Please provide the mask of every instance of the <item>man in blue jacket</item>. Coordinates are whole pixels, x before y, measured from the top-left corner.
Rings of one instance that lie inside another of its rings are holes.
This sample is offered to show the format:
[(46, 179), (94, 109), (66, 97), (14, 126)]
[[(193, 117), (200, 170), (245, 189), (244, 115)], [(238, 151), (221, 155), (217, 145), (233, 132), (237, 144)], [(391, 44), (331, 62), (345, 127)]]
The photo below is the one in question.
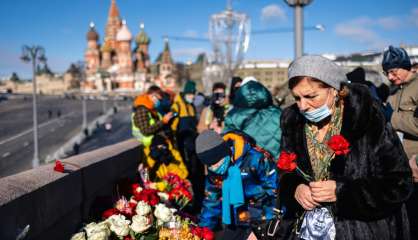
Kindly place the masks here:
[(266, 220), (273, 219), (273, 210), (276, 200), (276, 192), (278, 185), (278, 175), (274, 162), (269, 153), (253, 144), (249, 137), (241, 133), (235, 132), (226, 133), (222, 136), (211, 130), (206, 130), (199, 135), (196, 140), (196, 152), (199, 158), (204, 164), (208, 166), (208, 174), (205, 183), (205, 197), (203, 201), (203, 206), (200, 218), (199, 225), (203, 227), (208, 227), (216, 231), (223, 225), (223, 234), (222, 239), (246, 239), (252, 231), (252, 227), (257, 227), (265, 225)]

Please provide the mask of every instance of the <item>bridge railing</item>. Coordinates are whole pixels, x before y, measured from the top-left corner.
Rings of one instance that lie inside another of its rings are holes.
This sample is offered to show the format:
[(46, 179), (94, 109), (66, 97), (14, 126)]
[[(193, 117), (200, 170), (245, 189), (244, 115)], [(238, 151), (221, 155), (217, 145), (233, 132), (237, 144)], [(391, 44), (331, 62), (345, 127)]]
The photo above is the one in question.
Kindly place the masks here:
[(62, 173), (53, 171), (54, 164), (44, 165), (34, 169), (0, 179), (0, 240), (16, 239), (19, 234), (28, 229), (25, 239), (69, 239), (89, 218), (94, 202), (101, 197), (114, 197), (116, 183), (122, 178), (134, 179), (138, 163), (142, 157), (139, 144), (136, 140), (132, 139), (123, 142), (62, 160), (79, 167), (67, 166), (74, 171), (67, 173)]

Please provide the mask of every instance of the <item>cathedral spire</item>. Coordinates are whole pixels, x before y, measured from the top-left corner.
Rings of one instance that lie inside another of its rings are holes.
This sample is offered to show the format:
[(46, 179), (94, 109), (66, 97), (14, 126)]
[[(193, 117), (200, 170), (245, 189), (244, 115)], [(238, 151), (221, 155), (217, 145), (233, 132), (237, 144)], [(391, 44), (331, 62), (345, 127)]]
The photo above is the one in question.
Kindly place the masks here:
[(116, 37), (117, 33), (121, 26), (121, 21), (118, 8), (116, 4), (116, 0), (112, 0), (111, 2), (111, 6), (110, 6), (108, 18), (105, 31), (105, 40), (112, 49), (115, 49), (117, 44), (116, 41)]

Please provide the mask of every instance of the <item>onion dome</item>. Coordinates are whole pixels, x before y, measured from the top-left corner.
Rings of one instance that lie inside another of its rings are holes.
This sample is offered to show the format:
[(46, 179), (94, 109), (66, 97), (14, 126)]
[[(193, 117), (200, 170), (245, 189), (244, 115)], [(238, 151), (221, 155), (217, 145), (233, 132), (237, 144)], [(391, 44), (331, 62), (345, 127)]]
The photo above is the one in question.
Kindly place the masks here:
[(95, 29), (95, 25), (92, 21), (90, 24), (90, 29), (87, 34), (87, 40), (90, 41), (98, 41), (99, 37), (99, 36)]
[(138, 45), (142, 45), (144, 44), (149, 45), (151, 41), (151, 40), (145, 32), (144, 29), (144, 24), (142, 23), (141, 22), (140, 27), (141, 31), (140, 32), (136, 37), (136, 42)]
[(122, 26), (118, 32), (117, 33), (116, 40), (119, 41), (131, 41), (132, 39), (132, 35), (128, 28), (127, 29), (126, 20), (123, 20), (122, 22)]

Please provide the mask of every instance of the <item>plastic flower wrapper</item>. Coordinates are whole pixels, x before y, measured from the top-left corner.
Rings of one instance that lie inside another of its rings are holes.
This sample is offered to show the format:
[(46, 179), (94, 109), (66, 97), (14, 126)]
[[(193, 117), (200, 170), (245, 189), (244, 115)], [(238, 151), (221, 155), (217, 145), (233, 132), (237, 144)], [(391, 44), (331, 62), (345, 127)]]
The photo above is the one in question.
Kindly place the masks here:
[(125, 216), (118, 214), (120, 215), (114, 215), (110, 217), (106, 220), (109, 224), (110, 226), (110, 230), (116, 234), (118, 236), (123, 236), (121, 237), (128, 235), (129, 233), (130, 227), (129, 229), (130, 221), (125, 218)]

